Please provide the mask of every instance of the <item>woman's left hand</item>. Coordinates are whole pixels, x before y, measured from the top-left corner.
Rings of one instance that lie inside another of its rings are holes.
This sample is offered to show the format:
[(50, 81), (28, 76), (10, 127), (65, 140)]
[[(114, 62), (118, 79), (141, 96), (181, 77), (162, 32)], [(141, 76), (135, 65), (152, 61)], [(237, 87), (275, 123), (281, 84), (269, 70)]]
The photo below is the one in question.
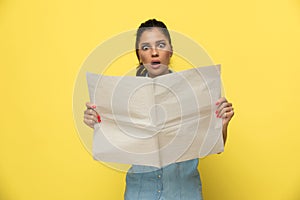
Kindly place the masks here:
[(218, 107), (216, 111), (216, 116), (223, 119), (223, 126), (227, 126), (229, 122), (234, 115), (234, 111), (232, 105), (232, 103), (229, 103), (225, 97), (221, 97), (216, 103), (216, 104)]

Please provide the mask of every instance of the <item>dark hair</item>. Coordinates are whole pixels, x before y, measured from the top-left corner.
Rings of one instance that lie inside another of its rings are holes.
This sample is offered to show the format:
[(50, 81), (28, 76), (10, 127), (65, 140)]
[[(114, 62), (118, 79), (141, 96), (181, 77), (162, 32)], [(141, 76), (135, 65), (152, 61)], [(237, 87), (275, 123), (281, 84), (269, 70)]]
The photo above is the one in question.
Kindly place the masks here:
[[(135, 49), (136, 47), (136, 55), (139, 61), (140, 59), (138, 53), (139, 49), (138, 44), (139, 46), (140, 38), (141, 36), (144, 31), (147, 30), (157, 27), (160, 28), (161, 32), (165, 35), (169, 42), (171, 46), (171, 50), (172, 49), (171, 38), (168, 30), (166, 25), (162, 22), (155, 19), (150, 19), (140, 25), (137, 31), (136, 38)], [(139, 63), (139, 65), (137, 68), (136, 76), (145, 76), (147, 72), (146, 68), (144, 67), (142, 63)]]

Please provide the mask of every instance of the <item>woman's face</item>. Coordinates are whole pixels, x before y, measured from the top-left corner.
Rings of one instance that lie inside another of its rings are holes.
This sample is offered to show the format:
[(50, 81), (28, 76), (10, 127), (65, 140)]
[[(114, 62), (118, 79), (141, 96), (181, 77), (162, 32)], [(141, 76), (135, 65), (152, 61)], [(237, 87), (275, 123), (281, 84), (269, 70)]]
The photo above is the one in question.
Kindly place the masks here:
[(170, 73), (168, 67), (170, 59), (172, 55), (172, 51), (171, 46), (166, 36), (158, 29), (160, 28), (150, 28), (152, 29), (145, 30), (142, 34), (138, 45), (139, 49), (138, 52), (140, 60), (140, 62), (144, 65), (148, 72), (149, 77), (153, 78), (157, 76), (158, 76)]

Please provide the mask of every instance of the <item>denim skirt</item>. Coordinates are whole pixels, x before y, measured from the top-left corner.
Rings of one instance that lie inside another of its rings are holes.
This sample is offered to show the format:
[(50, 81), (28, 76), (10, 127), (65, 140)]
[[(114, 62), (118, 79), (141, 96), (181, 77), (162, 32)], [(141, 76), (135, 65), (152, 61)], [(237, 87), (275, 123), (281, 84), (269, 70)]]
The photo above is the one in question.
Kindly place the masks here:
[(162, 168), (157, 168), (148, 166), (134, 165), (128, 170), (126, 177), (126, 188), (124, 196), (125, 200), (202, 200), (202, 186), (198, 169), (198, 159), (195, 159), (186, 161), (175, 163), (168, 165)]

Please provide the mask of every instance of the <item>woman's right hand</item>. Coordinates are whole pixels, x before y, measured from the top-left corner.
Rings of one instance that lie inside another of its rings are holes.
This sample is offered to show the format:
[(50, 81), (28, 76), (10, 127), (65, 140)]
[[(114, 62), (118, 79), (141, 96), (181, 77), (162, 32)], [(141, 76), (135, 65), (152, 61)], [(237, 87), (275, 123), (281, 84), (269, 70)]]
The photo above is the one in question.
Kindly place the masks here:
[(84, 112), (84, 120), (83, 120), (85, 124), (92, 128), (94, 128), (94, 126), (96, 123), (100, 123), (101, 122), (100, 115), (94, 110), (96, 107), (96, 105), (89, 102), (87, 102), (86, 105), (87, 109)]

